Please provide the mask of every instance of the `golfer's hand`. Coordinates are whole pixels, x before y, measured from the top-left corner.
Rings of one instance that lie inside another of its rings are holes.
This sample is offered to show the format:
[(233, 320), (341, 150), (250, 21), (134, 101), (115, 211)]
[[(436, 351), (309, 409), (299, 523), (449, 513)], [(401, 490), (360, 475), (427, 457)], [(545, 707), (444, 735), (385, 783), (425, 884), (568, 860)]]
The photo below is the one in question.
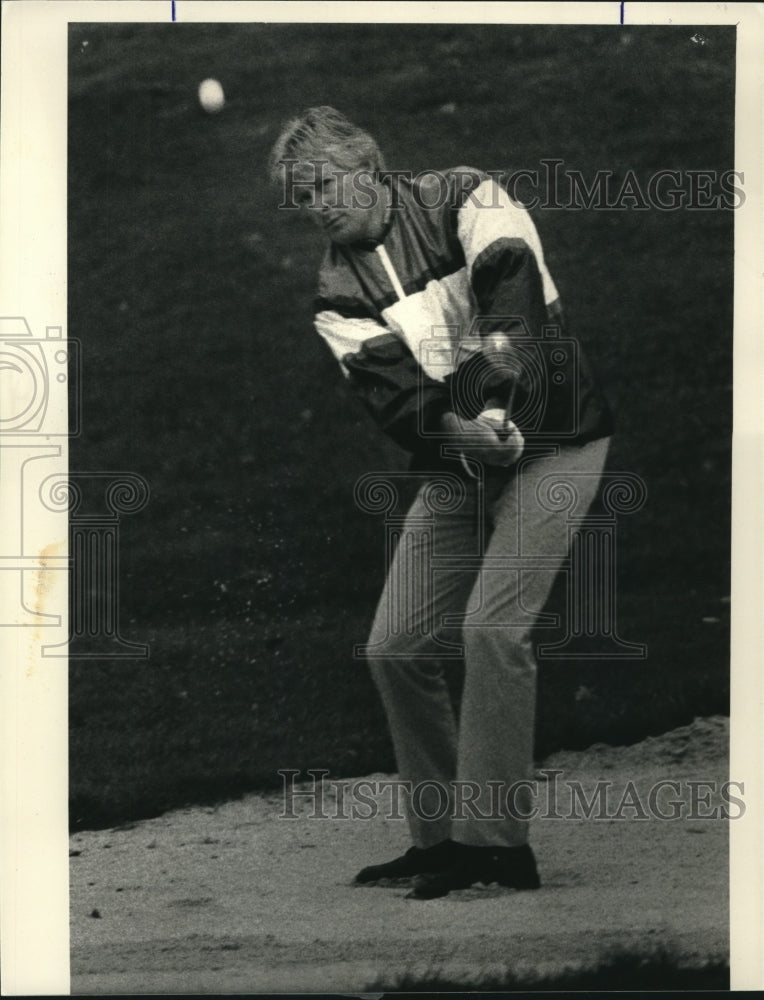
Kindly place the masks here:
[(448, 437), (448, 443), (460, 448), (463, 454), (490, 465), (505, 467), (512, 466), (521, 457), (524, 446), (524, 438), (514, 423), (508, 422), (500, 434), (494, 423), (479, 416), (472, 420), (466, 420), (458, 417), (452, 412), (448, 412), (443, 415), (441, 424)]

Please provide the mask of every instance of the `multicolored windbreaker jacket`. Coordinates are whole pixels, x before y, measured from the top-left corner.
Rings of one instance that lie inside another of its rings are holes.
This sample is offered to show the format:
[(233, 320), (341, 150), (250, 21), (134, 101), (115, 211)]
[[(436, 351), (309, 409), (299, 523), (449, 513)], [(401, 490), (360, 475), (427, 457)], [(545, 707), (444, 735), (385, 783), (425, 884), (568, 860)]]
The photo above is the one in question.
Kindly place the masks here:
[(414, 457), (415, 468), (441, 468), (439, 418), (448, 409), (469, 420), (488, 405), (503, 405), (529, 444), (582, 443), (613, 432), (609, 407), (594, 385), (578, 344), (565, 336), (558, 293), (545, 264), (542, 247), (531, 217), (490, 177), (466, 166), (439, 173), (423, 174), (413, 182), (400, 177), (383, 181), (391, 186), (391, 207), (381, 243), (332, 244), (321, 266), (314, 324), (379, 426)]

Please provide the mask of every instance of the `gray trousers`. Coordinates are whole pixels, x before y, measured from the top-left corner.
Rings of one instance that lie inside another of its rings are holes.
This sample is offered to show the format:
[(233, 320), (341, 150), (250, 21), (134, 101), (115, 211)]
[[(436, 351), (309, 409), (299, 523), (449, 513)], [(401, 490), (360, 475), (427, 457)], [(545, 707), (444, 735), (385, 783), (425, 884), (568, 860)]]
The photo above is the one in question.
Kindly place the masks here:
[[(610, 440), (605, 438), (578, 447), (559, 446), (556, 455), (521, 460), (513, 471), (491, 471), (480, 481), (468, 482), (457, 499), (439, 497), (429, 484), (423, 485), (408, 513), (393, 554), (366, 653), (388, 720), (400, 777), (418, 791), (407, 802), (407, 817), (414, 844), (424, 848), (449, 837), (468, 845), (517, 846), (527, 842), (529, 789), (516, 783), (532, 778), (537, 665), (530, 636), (570, 545), (566, 510), (552, 510), (538, 498), (544, 477), (575, 473), (578, 517), (588, 510), (597, 492)], [(460, 718), (457, 722), (443, 671), (462, 661), (465, 672)]]

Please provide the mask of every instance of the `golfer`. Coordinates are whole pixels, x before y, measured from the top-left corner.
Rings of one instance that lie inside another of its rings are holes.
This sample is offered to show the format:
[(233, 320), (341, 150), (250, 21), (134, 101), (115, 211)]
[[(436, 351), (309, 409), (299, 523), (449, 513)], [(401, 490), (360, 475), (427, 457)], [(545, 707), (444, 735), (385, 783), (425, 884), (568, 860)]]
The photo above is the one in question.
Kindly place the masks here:
[[(332, 107), (314, 107), (286, 124), (271, 153), (271, 171), (290, 207), (301, 206), (330, 241), (319, 275), (314, 324), (380, 429), (413, 455), (411, 469), (420, 485), (391, 562), (367, 647), (370, 670), (385, 707), (400, 776), (416, 790), (406, 812), (413, 844), (402, 857), (365, 868), (355, 876), (362, 885), (410, 878), (413, 898), (430, 899), (479, 882), (530, 890), (540, 886), (535, 857), (529, 843), (529, 785), (533, 763), (536, 669), (531, 633), (570, 545), (565, 513), (544, 500), (545, 484), (571, 479), (577, 494), (576, 517), (585, 513), (596, 495), (611, 432), (609, 408), (591, 380), (578, 345), (565, 334), (559, 297), (532, 220), (491, 175), (468, 167), (412, 173), (387, 169), (375, 140)], [(464, 684), (458, 720), (443, 672), (456, 656), (464, 662)]]

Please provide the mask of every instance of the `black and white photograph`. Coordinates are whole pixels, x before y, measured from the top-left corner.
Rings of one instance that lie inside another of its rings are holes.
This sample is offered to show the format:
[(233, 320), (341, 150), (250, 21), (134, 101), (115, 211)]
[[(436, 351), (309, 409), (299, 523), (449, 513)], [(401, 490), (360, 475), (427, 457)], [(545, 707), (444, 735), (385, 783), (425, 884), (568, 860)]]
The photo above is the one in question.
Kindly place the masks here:
[[(314, 19), (299, 4), (174, 3), (58, 4), (59, 89), (51, 103), (4, 77), (3, 205), (31, 209), (34, 177), (50, 176), (55, 194), (39, 194), (42, 223), (2, 225), (3, 283), (0, 311), (4, 723), (10, 752), (4, 773), (7, 884), (4, 956), (9, 994), (362, 993), (748, 989), (762, 985), (760, 916), (745, 886), (760, 877), (761, 861), (745, 861), (760, 808), (760, 581), (745, 582), (760, 550), (760, 400), (742, 407), (762, 368), (758, 336), (761, 241), (750, 215), (761, 208), (755, 133), (761, 109), (745, 80), (762, 35), (755, 5), (733, 4), (711, 24), (705, 4), (491, 4), (471, 22), (463, 5), (326, 5)], [(18, 958), (49, 883), (51, 924), (65, 920), (50, 977)], [(4, 5), (4, 51), (31, 58), (46, 4)], [(49, 759), (62, 769), (51, 797), (18, 770), (25, 762), (46, 773)], [(15, 864), (19, 843), (36, 851), (36, 861)]]

